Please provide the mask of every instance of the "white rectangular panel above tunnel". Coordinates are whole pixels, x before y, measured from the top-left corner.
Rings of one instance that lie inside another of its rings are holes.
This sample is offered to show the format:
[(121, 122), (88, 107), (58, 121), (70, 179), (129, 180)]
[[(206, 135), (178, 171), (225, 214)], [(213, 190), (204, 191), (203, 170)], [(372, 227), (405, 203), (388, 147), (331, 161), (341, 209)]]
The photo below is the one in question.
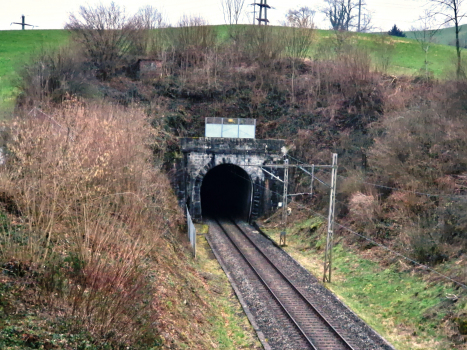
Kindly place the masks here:
[(205, 137), (230, 138), (249, 138), (254, 139), (255, 137), (256, 119), (240, 118), (226, 118), (208, 117), (205, 121)]

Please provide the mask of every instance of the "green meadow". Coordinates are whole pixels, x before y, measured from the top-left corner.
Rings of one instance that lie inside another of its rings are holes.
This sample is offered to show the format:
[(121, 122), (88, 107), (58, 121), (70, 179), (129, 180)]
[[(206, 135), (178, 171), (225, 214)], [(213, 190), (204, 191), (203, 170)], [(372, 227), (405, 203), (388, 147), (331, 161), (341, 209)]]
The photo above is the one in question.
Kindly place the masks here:
[[(16, 96), (18, 92), (17, 86), (19, 77), (18, 72), (24, 64), (34, 56), (34, 52), (43, 49), (55, 48), (65, 44), (69, 41), (69, 32), (64, 30), (17, 30), (13, 31), (0, 31), (0, 118), (13, 110)], [(351, 33), (346, 39), (351, 45), (356, 45), (363, 50), (368, 50), (373, 60), (375, 68), (378, 69), (378, 62), (385, 59), (388, 64), (386, 73), (397, 75), (418, 75), (423, 70), (425, 57), (419, 43), (415, 40), (408, 38), (389, 37), (378, 34), (363, 34)], [(429, 63), (428, 67), (436, 79), (450, 79), (454, 70), (455, 48), (447, 45), (433, 44), (429, 51), (428, 59)], [(310, 56), (313, 57), (317, 55), (320, 48), (329, 47), (336, 39), (336, 35), (333, 31), (325, 30), (316, 30), (315, 44), (310, 50)], [(218, 37), (220, 42), (228, 40), (228, 35), (229, 26), (221, 25), (216, 27)], [(446, 44), (453, 35), (451, 27), (440, 31), (439, 35)], [(280, 27), (272, 29), (281, 31), (290, 29)], [(413, 32), (407, 32), (408, 36), (413, 36)]]
[(38, 50), (57, 47), (67, 43), (69, 39), (69, 32), (64, 30), (15, 30), (11, 31), (0, 31), (0, 119), (3, 114), (10, 112), (13, 109), (15, 97), (18, 92), (16, 88), (19, 77), (18, 72), (24, 64), (30, 60), (33, 53)]
[[(456, 28), (452, 27), (447, 28), (439, 29), (433, 37), (433, 41), (438, 44), (447, 45), (455, 45), (455, 29)], [(460, 45), (466, 48), (467, 44), (467, 24), (459, 26), (460, 30), (459, 35)], [(409, 31), (405, 32), (407, 38), (414, 39), (416, 38), (416, 31)]]

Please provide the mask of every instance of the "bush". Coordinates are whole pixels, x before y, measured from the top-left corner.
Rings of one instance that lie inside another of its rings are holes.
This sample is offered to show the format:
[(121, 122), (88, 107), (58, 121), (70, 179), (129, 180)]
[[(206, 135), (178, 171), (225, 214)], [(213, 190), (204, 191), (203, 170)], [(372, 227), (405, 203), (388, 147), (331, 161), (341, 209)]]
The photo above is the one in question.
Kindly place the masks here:
[(35, 103), (47, 104), (49, 102), (60, 103), (67, 97), (74, 95), (87, 96), (92, 90), (91, 83), (94, 78), (86, 65), (85, 58), (78, 47), (71, 45), (54, 50), (43, 49), (32, 56), (31, 63), (25, 66), (20, 73), (22, 78), (20, 88), (22, 92), (18, 100), (18, 104), (29, 108), (33, 107)]
[(32, 118), (18, 119), (12, 129), (12, 140), (9, 145), (12, 154), (8, 166), (0, 169), (0, 191), (13, 196), (25, 219), (25, 224), (18, 229), (27, 241), (19, 242), (11, 235), (1, 232), (2, 249), (0, 255), (0, 262), (18, 261), (27, 263), (34, 272), (39, 287), (51, 306), (60, 306), (72, 332), (88, 331), (95, 337), (111, 344), (136, 344), (143, 339), (148, 339), (148, 332), (158, 316), (151, 301), (155, 293), (149, 279), (157, 253), (155, 247), (160, 241), (162, 233), (174, 228), (182, 217), (170, 192), (168, 180), (154, 165), (152, 151), (158, 130), (151, 128), (143, 111), (136, 108), (129, 109), (103, 104), (90, 103), (85, 107), (81, 104), (64, 107), (55, 114), (55, 123), (47, 119), (42, 121)]
[(75, 41), (82, 45), (84, 53), (97, 70), (97, 77), (103, 80), (109, 79), (114, 73), (116, 68), (125, 61), (130, 53), (134, 53), (139, 43), (144, 30), (142, 24), (139, 20), (142, 16), (128, 16), (122, 8), (113, 2), (107, 6), (100, 4), (94, 7), (81, 5), (77, 14), (71, 14), (65, 28), (71, 31)]

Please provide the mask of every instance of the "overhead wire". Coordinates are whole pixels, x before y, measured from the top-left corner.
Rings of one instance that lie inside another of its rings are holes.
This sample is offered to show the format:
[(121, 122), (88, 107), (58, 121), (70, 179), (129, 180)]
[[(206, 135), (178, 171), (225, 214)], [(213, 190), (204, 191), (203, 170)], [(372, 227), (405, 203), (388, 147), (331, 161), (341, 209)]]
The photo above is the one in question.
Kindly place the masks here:
[[(389, 186), (372, 183), (362, 180), (358, 181), (354, 181), (356, 182), (369, 185), (380, 188), (389, 189), (404, 192), (431, 197), (453, 197), (458, 195), (452, 194), (433, 194), (429, 193), (410, 190), (403, 189)], [(289, 155), (291, 158), (303, 164), (305, 164), (306, 163), (294, 157)], [(337, 176), (343, 178), (348, 179), (349, 177), (337, 174)], [(325, 169), (322, 169), (322, 171), (330, 173), (330, 171)]]
[[(333, 220), (333, 223), (342, 228), (353, 234), (370, 242), (403, 259), (421, 267), (422, 268), (427, 271), (429, 271), (447, 280), (462, 287), (462, 288), (467, 289), (467, 285), (441, 273), (438, 271), (428, 266), (406, 256), (374, 240), (343, 225), (335, 220)], [(294, 203), (301, 208), (310, 211), (316, 215), (324, 219), (328, 219), (327, 217), (317, 212), (312, 209), (301, 204), (297, 202)], [(261, 185), (254, 183), (250, 178), (246, 178), (242, 176), (237, 173), (231, 172), (234, 174), (251, 183), (264, 189), (267, 189), (267, 188)], [(282, 197), (282, 194), (272, 190), (268, 189), (270, 192), (274, 193)], [(339, 202), (343, 204), (345, 203)]]
[[(345, 226), (334, 220), (334, 224), (335, 224), (351, 233), (360, 237), (398, 256), (408, 261), (421, 267), (425, 270), (432, 272), (466, 289), (467, 289), (467, 285), (439, 272), (436, 270), (428, 266), (406, 256), (368, 237), (349, 228)], [(306, 208), (311, 211), (315, 214), (325, 219), (326, 217), (319, 213), (312, 210), (312, 209)]]

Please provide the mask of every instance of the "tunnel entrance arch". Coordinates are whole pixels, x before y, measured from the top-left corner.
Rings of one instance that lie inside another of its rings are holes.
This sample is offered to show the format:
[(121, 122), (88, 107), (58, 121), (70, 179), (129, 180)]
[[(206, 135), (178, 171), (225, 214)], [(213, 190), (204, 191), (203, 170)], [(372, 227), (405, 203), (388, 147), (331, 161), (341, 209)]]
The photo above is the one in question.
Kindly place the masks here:
[(201, 208), (203, 217), (230, 217), (247, 221), (250, 219), (252, 204), (253, 188), (253, 184), (249, 175), (245, 170), (238, 166), (233, 164), (221, 164), (210, 169), (203, 178), (201, 186)]
[[(215, 178), (215, 173), (223, 168), (220, 168), (214, 172), (215, 168), (229, 165), (234, 166), (234, 173), (250, 180), (251, 186), (249, 190), (250, 200), (247, 205), (249, 214), (241, 213), (244, 218), (248, 216), (250, 221), (271, 212), (277, 205), (281, 198), (274, 195), (269, 188), (270, 184), (270, 176), (263, 171), (261, 167), (265, 164), (275, 164), (283, 161), (283, 154), (282, 150), (285, 143), (281, 140), (269, 140), (222, 138), (208, 137), (210, 138), (180, 138), (180, 144), (183, 155), (177, 163), (176, 176), (174, 183), (180, 205), (188, 208), (192, 217), (195, 222), (202, 222), (203, 211), (201, 202), (201, 189), (205, 177), (212, 171), (209, 177)], [(245, 199), (239, 201), (244, 204)], [(246, 191), (241, 191), (244, 196)], [(270, 170), (275, 174), (276, 170)]]

